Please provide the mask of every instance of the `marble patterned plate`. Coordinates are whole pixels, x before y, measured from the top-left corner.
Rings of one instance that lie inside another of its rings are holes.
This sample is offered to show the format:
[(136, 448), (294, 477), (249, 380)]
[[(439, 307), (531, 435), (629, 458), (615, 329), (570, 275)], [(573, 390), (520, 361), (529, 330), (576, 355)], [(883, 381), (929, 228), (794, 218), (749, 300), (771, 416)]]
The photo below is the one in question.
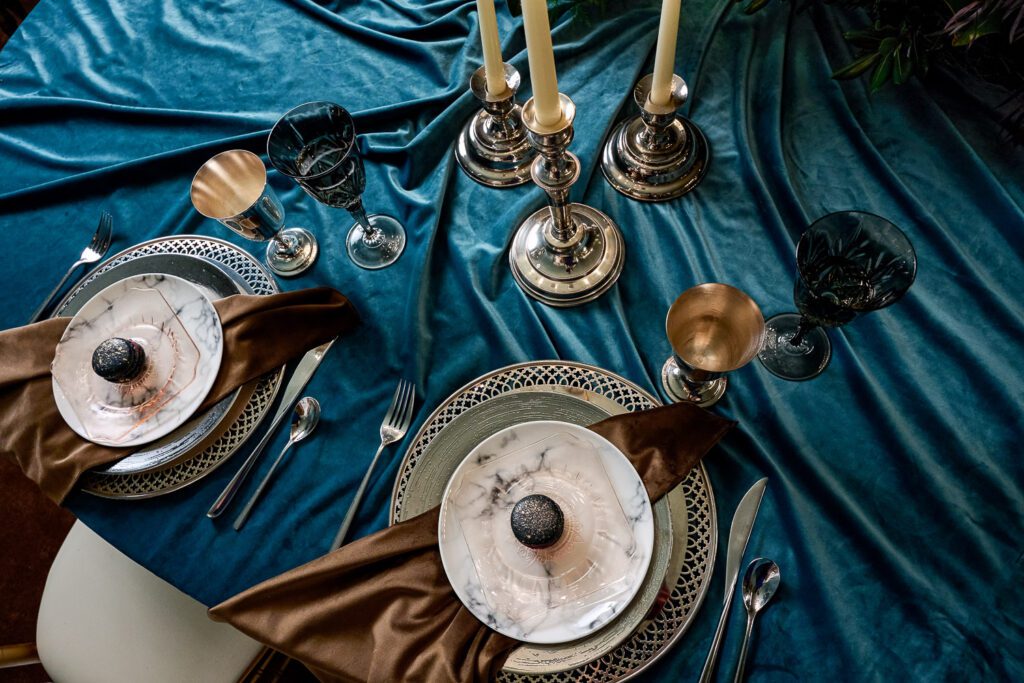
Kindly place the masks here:
[[(717, 516), (710, 481), (702, 465), (654, 506), (656, 533), (672, 535), (671, 558), (662, 583), (648, 571), (648, 585), (622, 616), (587, 638), (561, 645), (525, 645), (512, 652), (496, 679), (501, 683), (604, 683), (629, 679), (643, 672), (685, 635), (708, 592), (717, 549)], [(482, 439), (502, 428), (530, 420), (557, 418), (586, 426), (611, 415), (654, 407), (661, 403), (651, 394), (614, 373), (583, 363), (553, 360), (527, 362), (498, 369), (467, 383), (441, 403), (413, 436), (395, 479), (390, 518), (392, 524), (408, 519), (440, 504), (448, 479), (467, 453)], [(659, 516), (672, 523), (659, 524)]]
[[(600, 629), (625, 609), (643, 583), (653, 553), (654, 533), (652, 509), (642, 481), (627, 458), (608, 440), (576, 424), (554, 421), (534, 421), (509, 427), (483, 440), (466, 457), (451, 478), (442, 501), (439, 528), (439, 545), (443, 565), (457, 595), (474, 615), (499, 632), (527, 643), (552, 644), (574, 641)], [(553, 499), (564, 515), (564, 529), (558, 541), (542, 550), (525, 546), (512, 534), (512, 509), (519, 500), (534, 493)]]
[[(455, 415), (444, 415), (443, 428), (429, 439), (430, 430), (410, 453), (416, 468), (406, 481), (396, 481), (396, 497), (401, 492), (403, 507), (393, 520), (406, 519), (440, 503), (448, 481), (458, 465), (475, 445), (488, 436), (509, 426), (553, 417), (580, 425), (587, 425), (626, 411), (623, 406), (602, 393), (582, 390), (576, 387), (546, 384), (520, 386), (516, 383)], [(654, 505), (655, 547), (650, 569), (637, 596), (619, 616), (597, 632), (570, 644), (546, 645), (525, 645), (513, 651), (505, 662), (504, 671), (534, 675), (571, 670), (601, 657), (630, 637), (656, 603), (671, 591), (679, 575), (687, 545), (687, 506), (680, 487)], [(418, 454), (423, 443), (426, 450)]]
[[(252, 393), (248, 400), (237, 400), (225, 416), (221, 424), (190, 450), (154, 469), (124, 473), (90, 471), (83, 474), (80, 480), (81, 488), (87, 493), (101, 497), (120, 500), (143, 499), (164, 495), (195, 483), (214, 471), (229, 459), (256, 431), (272, 408), (287, 369), (283, 366), (251, 382)], [(114, 270), (152, 256), (173, 258), (182, 256), (203, 259), (222, 269), (238, 282), (243, 282), (247, 293), (267, 296), (279, 292), (276, 281), (254, 256), (222, 239), (201, 235), (176, 235), (153, 239), (130, 247), (112, 256), (91, 271), (84, 280), (70, 290), (56, 308), (56, 316), (73, 311), (83, 299), (91, 298), (93, 283), (103, 280)], [(188, 273), (172, 265), (172, 273), (189, 279)], [(161, 268), (145, 272), (162, 272)]]
[[(223, 352), (223, 333), (218, 315), (207, 295), (189, 281), (163, 273), (129, 277), (102, 290), (72, 318), (58, 343), (51, 366), (52, 384), (57, 407), (68, 426), (82, 437), (101, 445), (132, 447), (156, 440), (188, 421), (204, 401), (218, 374)], [(104, 380), (93, 369), (93, 352), (103, 341), (118, 337), (133, 340), (145, 353), (144, 370), (134, 379), (118, 383)]]
[[(200, 288), (212, 301), (236, 294), (250, 294), (254, 291), (244, 279), (232, 270), (204, 257), (185, 254), (158, 253), (139, 257), (104, 269), (74, 289), (73, 296), (59, 307), (60, 315), (73, 316), (96, 294), (110, 285), (135, 275), (163, 273), (182, 277)], [(166, 436), (145, 445), (124, 458), (92, 470), (96, 473), (123, 475), (151, 471), (188, 457), (205, 441), (226, 429), (241, 407), (245, 406), (253, 395), (259, 380), (254, 380), (241, 387), (203, 413), (197, 415)]]

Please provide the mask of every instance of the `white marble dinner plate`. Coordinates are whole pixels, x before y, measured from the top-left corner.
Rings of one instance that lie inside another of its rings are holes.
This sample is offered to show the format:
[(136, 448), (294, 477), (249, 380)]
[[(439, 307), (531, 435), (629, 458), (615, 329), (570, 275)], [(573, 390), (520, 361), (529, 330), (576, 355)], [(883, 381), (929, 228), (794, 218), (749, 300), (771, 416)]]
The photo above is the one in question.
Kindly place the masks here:
[[(216, 379), (223, 353), (223, 332), (218, 314), (206, 294), (187, 280), (166, 274), (137, 275), (115, 283), (93, 296), (71, 320), (58, 344), (51, 368), (53, 391), (58, 410), (71, 429), (87, 440), (103, 445), (125, 447), (141, 445), (163, 437), (191, 418), (202, 404)], [(102, 341), (114, 337), (132, 338), (145, 348), (147, 368), (137, 380), (123, 384), (108, 383), (93, 372), (91, 365), (93, 351)]]
[[(644, 485), (631, 463), (614, 445), (585, 427), (560, 421), (528, 422), (504, 429), (485, 439), (468, 454), (451, 477), (442, 500), (438, 537), (443, 566), (456, 594), (471, 613), (494, 630), (526, 643), (551, 644), (574, 641), (597, 631), (625, 609), (641, 587), (653, 554), (654, 530), (652, 509)], [(557, 502), (565, 517), (565, 532), (554, 546), (541, 550), (528, 548), (515, 540), (510, 521), (512, 508), (521, 498), (534, 493), (546, 495)]]

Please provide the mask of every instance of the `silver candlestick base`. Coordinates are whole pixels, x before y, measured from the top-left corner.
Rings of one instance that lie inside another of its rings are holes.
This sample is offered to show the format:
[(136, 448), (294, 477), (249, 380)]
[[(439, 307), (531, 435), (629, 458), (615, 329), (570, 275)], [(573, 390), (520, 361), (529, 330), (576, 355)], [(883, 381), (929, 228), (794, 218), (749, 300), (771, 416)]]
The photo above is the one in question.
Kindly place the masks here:
[(559, 307), (575, 306), (598, 298), (615, 283), (622, 271), (625, 255), (624, 243), (620, 230), (607, 215), (587, 205), (568, 202), (569, 191), (580, 175), (579, 159), (566, 149), (573, 138), (574, 103), (566, 95), (561, 95), (562, 120), (556, 126), (543, 126), (536, 121), (533, 98), (523, 105), (522, 117), (530, 142), (540, 154), (531, 165), (531, 178), (547, 193), (550, 205), (528, 216), (517, 229), (512, 242), (509, 257), (514, 279), (528, 295), (546, 304)]
[(530, 167), (537, 153), (529, 143), (521, 118), (521, 108), (515, 104), (515, 94), (520, 84), (520, 75), (512, 65), (505, 63), (504, 68), (507, 87), (505, 92), (497, 96), (490, 95), (487, 90), (484, 67), (477, 68), (470, 80), (470, 89), (483, 107), (464, 126), (455, 145), (455, 156), (460, 165), (469, 177), (488, 187), (501, 188), (522, 185), (530, 180)]
[(602, 170), (609, 183), (619, 192), (633, 199), (654, 202), (674, 199), (694, 189), (703, 179), (709, 163), (709, 149), (705, 136), (693, 122), (675, 112), (687, 100), (687, 86), (681, 77), (673, 75), (671, 98), (666, 105), (655, 105), (649, 98), (654, 75), (647, 75), (638, 82), (632, 93), (640, 113), (618, 125), (607, 140), (602, 155)]

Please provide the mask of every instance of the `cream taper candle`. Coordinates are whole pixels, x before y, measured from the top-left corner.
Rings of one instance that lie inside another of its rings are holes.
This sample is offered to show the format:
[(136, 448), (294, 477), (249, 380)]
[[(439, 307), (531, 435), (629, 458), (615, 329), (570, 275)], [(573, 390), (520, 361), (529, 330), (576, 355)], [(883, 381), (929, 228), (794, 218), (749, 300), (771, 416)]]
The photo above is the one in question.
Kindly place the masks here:
[(559, 123), (562, 117), (560, 100), (555, 69), (547, 5), (545, 0), (522, 0), (522, 10), (527, 48), (535, 115), (538, 123), (544, 126), (553, 126)]
[(671, 99), (672, 78), (674, 74), (674, 67), (681, 0), (663, 0), (656, 52), (652, 88), (649, 96), (652, 103), (659, 105), (667, 105)]
[(484, 62), (487, 93), (493, 96), (498, 96), (504, 93), (507, 89), (494, 4), (493, 0), (477, 0), (477, 5)]

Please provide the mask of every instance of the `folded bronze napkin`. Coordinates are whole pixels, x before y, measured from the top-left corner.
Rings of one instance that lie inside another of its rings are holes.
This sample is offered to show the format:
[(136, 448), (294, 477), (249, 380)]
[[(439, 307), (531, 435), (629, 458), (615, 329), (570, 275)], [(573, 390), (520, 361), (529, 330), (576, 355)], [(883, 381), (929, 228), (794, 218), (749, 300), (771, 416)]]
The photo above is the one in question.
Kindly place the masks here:
[[(0, 436), (0, 454), (14, 459), (28, 477), (36, 482), (47, 496), (60, 504), (85, 470), (114, 461), (131, 453), (133, 449), (101, 446), (85, 440), (70, 429), (60, 415), (53, 399), (50, 368), (56, 346), (71, 318), (56, 318), (34, 324), (0, 332)], [(342, 295), (331, 288), (315, 288), (268, 296), (236, 295), (215, 302), (224, 333), (224, 354), (217, 378), (200, 410), (208, 408), (244, 384), (284, 364), (296, 356), (345, 332), (359, 322), (354, 306)]]
[[(486, 627), (463, 606), (446, 579), (437, 544), (439, 506), (430, 511), (356, 541), (314, 561), (258, 585), (209, 610), (212, 619), (227, 622), (257, 640), (304, 663), (322, 681), (390, 682), (394, 681), (463, 682), (492, 680), (518, 642)], [(735, 423), (687, 403), (612, 417), (589, 427), (622, 449), (641, 475), (652, 502), (672, 490)]]

